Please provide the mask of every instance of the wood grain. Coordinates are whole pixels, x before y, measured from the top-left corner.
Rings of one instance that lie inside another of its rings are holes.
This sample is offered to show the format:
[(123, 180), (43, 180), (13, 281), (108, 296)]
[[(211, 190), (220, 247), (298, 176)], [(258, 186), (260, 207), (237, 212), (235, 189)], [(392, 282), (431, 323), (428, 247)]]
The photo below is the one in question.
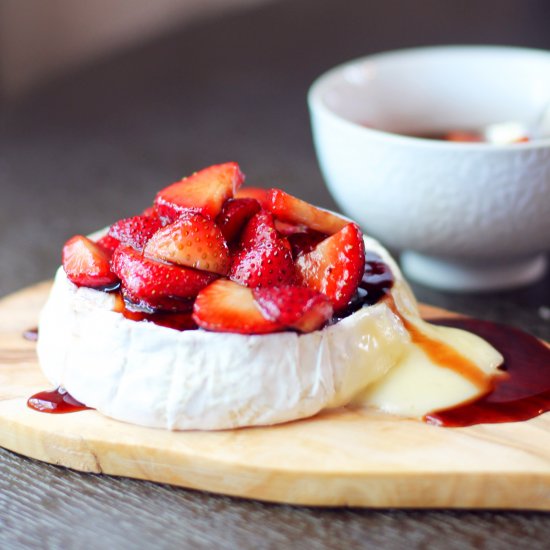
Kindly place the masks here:
[[(26, 408), (26, 399), (33, 393), (49, 387), (37, 365), (33, 343), (22, 339), (22, 332), (37, 323), (37, 315), (49, 289), (47, 282), (9, 296), (0, 302), (0, 446), (37, 459), (83, 471), (133, 477), (226, 494), (270, 501), (327, 506), (501, 508), (550, 510), (550, 414), (523, 423), (488, 425), (457, 429), (445, 429), (367, 411), (345, 409), (324, 413), (311, 419), (268, 428), (257, 428), (218, 432), (170, 432), (133, 426), (106, 418), (94, 411), (63, 415), (41, 414)], [(441, 315), (441, 309), (423, 308), (426, 316)]]

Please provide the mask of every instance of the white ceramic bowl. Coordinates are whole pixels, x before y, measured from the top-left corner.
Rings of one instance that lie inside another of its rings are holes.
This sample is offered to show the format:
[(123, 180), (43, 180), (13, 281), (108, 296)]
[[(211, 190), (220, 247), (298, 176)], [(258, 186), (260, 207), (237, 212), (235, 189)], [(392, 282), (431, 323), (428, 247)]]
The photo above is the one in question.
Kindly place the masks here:
[(422, 48), (378, 54), (346, 63), (321, 76), (310, 88), (309, 100), (314, 140), (321, 168), (330, 191), (345, 213), (359, 222), (368, 232), (391, 248), (401, 251), (404, 270), (410, 278), (435, 287), (463, 291), (505, 288), (533, 282), (544, 274), (546, 261), (544, 252), (550, 250), (550, 139), (507, 145), (480, 143), (458, 143), (403, 136), (398, 133), (424, 133), (468, 128), (472, 129), (509, 120), (532, 122), (550, 99), (550, 52), (504, 47), (451, 46)]

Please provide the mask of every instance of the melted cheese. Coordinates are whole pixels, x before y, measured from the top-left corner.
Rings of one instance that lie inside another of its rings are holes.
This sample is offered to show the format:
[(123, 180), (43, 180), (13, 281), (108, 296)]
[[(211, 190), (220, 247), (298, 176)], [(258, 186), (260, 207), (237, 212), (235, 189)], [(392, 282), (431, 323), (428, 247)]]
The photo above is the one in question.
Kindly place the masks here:
[[(68, 281), (62, 269), (58, 271), (50, 297), (41, 315), (38, 351), (42, 369), (52, 384), (66, 388), (76, 399), (112, 418), (148, 426), (172, 429), (217, 429), (273, 424), (311, 416), (322, 410), (351, 403), (372, 406), (393, 413), (416, 417), (469, 400), (486, 391), (502, 357), (483, 340), (462, 331), (429, 325), (420, 320), (414, 298), (389, 254), (374, 239), (365, 239), (367, 248), (379, 254), (390, 266), (396, 280), (390, 298), (360, 310), (336, 324), (316, 332), (300, 335), (290, 332), (265, 335), (248, 335), (216, 333), (199, 330), (181, 332), (145, 322), (133, 322), (114, 311), (114, 296), (97, 291), (77, 287)], [(428, 341), (435, 341), (464, 356), (487, 383), (481, 386), (462, 374), (435, 362), (415, 339), (415, 334), (423, 334)]]

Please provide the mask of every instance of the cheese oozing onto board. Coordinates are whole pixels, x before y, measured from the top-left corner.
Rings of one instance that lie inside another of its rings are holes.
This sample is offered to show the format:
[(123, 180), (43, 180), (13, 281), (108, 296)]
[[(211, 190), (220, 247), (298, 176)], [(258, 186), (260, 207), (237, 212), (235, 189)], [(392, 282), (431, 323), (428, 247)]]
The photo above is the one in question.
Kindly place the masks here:
[[(479, 337), (460, 330), (431, 326), (420, 319), (415, 300), (398, 267), (385, 249), (375, 239), (365, 238), (366, 249), (379, 254), (392, 270), (395, 282), (389, 295), (375, 305), (364, 307), (333, 325), (308, 334), (285, 332), (262, 335), (246, 335), (195, 330), (179, 331), (149, 323), (132, 321), (115, 311), (115, 298), (112, 294), (73, 285), (67, 278), (62, 268), (58, 270), (50, 296), (41, 316), (39, 328), (38, 353), (42, 369), (52, 384), (64, 387), (74, 398), (112, 418), (141, 425), (169, 429), (223, 429), (279, 423), (311, 416), (324, 409), (347, 405), (370, 406), (399, 415), (416, 417), (468, 401), (488, 391), (502, 361), (501, 355)], [(463, 358), (469, 367), (465, 372), (444, 365), (425, 343), (431, 341), (431, 348), (448, 351), (448, 357)]]

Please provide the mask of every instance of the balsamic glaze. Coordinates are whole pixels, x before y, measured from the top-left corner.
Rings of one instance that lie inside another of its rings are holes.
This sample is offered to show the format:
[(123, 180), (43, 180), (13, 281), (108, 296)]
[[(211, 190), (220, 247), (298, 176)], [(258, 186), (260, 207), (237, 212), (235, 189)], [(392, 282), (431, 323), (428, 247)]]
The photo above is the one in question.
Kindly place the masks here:
[(157, 311), (150, 309), (146, 309), (128, 300), (120, 293), (116, 294), (115, 311), (122, 314), (126, 318), (138, 322), (142, 321), (149, 322), (172, 329), (181, 331), (198, 329), (197, 325), (192, 318), (192, 312), (182, 312)]
[(504, 369), (508, 376), (497, 378), (494, 390), (476, 401), (427, 415), (424, 420), (428, 423), (449, 427), (458, 427), (486, 423), (516, 422), (530, 419), (550, 410), (550, 348), (533, 336), (510, 326), (469, 318), (455, 318), (430, 321), (436, 324), (463, 329), (476, 334), (488, 342), (504, 356)]
[(100, 287), (95, 288), (95, 290), (102, 291), (107, 293), (111, 293), (117, 291), (121, 288), (121, 283), (120, 281), (116, 281), (116, 282)]
[[(534, 337), (515, 328), (490, 322), (467, 318), (431, 320), (435, 324), (463, 329), (478, 335), (499, 350), (505, 359), (503, 368), (509, 376), (498, 378), (491, 392), (476, 400), (447, 410), (426, 415), (424, 419), (427, 423), (448, 427), (461, 427), (484, 423), (513, 422), (527, 420), (550, 410), (550, 349)], [(336, 322), (364, 307), (372, 305), (388, 295), (395, 281), (390, 269), (376, 253), (367, 252), (364, 274), (356, 294), (345, 309), (338, 312), (332, 322)], [(198, 328), (189, 312), (167, 312), (146, 310), (124, 299), (117, 287), (102, 289), (108, 292), (117, 291), (115, 309), (130, 320), (151, 322), (178, 330), (192, 330)], [(38, 411), (58, 414), (84, 410), (89, 408), (77, 401), (62, 388), (51, 391), (40, 392), (32, 396), (27, 403), (30, 408)], [(449, 354), (435, 348), (436, 361), (444, 366), (455, 367), (444, 364)], [(432, 341), (426, 342), (409, 327), (414, 341), (424, 347), (432, 347)], [(30, 329), (23, 334), (26, 339), (36, 339), (38, 329)]]
[(83, 410), (89, 409), (89, 408), (72, 397), (67, 391), (62, 388), (58, 388), (51, 391), (45, 391), (39, 392), (30, 397), (27, 402), (28, 407), (37, 411), (55, 414), (60, 414), (76, 412)]
[(480, 370), (477, 364), (452, 347), (437, 339), (431, 338), (404, 317), (399, 314), (392, 299), (388, 301), (388, 305), (401, 320), (410, 335), (412, 342), (422, 349), (432, 362), (436, 364), (440, 367), (450, 369), (469, 381), (476, 386), (481, 393), (487, 393), (493, 389), (494, 385), (493, 377)]
[(389, 267), (378, 254), (367, 251), (365, 257), (365, 266), (364, 273), (357, 292), (345, 308), (337, 312), (332, 320), (332, 324), (354, 313), (363, 307), (374, 305), (390, 292), (394, 282), (393, 275)]
[(29, 341), (37, 341), (38, 339), (38, 327), (34, 327), (24, 331), (22, 335), (24, 339), (28, 340)]

